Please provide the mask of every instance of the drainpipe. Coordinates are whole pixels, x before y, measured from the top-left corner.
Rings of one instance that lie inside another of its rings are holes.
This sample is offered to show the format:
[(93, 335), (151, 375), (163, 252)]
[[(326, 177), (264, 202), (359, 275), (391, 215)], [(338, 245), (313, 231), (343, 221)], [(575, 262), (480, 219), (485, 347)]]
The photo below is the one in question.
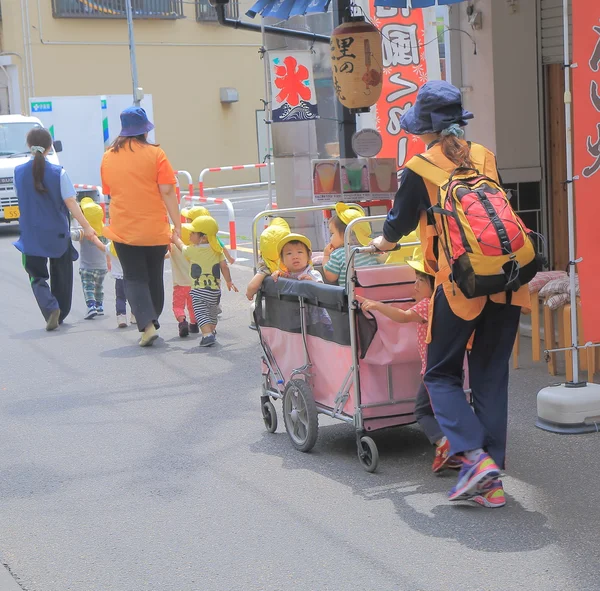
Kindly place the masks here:
[[(330, 44), (330, 36), (308, 32), (276, 27), (275, 26), (265, 25), (264, 32), (279, 35), (286, 37), (302, 39), (308, 41)], [(262, 32), (261, 25), (228, 18), (224, 15), (227, 2), (224, 4), (221, 3), (213, 5), (216, 11), (219, 24), (231, 28), (258, 32)]]

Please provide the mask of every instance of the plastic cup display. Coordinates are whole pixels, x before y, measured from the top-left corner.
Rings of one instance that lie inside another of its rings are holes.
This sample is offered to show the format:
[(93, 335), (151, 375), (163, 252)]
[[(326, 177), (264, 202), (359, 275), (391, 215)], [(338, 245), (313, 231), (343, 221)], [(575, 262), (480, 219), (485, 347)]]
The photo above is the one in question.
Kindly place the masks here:
[(362, 190), (363, 182), (363, 171), (364, 165), (360, 164), (349, 164), (345, 166), (346, 171), (349, 185), (351, 191), (355, 191), (357, 192)]
[(377, 185), (381, 192), (387, 192), (390, 190), (392, 182), (392, 176), (394, 172), (394, 165), (393, 161), (382, 160), (384, 161), (374, 161), (374, 173)]
[(323, 193), (332, 193), (333, 191), (336, 177), (336, 173), (337, 165), (333, 163), (325, 162), (321, 162), (316, 165), (316, 170), (320, 183)]

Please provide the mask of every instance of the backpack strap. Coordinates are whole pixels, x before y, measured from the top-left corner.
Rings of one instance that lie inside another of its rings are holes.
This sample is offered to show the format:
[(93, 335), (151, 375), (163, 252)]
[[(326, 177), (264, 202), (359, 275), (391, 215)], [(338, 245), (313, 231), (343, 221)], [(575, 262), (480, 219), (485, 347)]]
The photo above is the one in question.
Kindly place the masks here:
[(450, 175), (443, 169), (431, 162), (422, 155), (416, 155), (407, 162), (406, 167), (408, 168), (423, 178), (440, 187), (446, 184), (450, 177)]

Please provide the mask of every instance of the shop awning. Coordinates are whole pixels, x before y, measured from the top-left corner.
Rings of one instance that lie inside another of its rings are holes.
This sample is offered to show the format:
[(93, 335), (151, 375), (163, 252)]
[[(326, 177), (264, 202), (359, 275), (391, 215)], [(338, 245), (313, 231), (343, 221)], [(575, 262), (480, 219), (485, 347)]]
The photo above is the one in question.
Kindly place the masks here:
[[(246, 12), (246, 16), (253, 18), (259, 13), (264, 17), (270, 17), (282, 20), (286, 20), (291, 17), (301, 15), (327, 12), (331, 0), (259, 0)], [(464, 0), (412, 0), (411, 4), (413, 8), (422, 8), (431, 7), (437, 5), (450, 5)], [(375, 0), (375, 5), (378, 6), (400, 8), (406, 8), (409, 0)]]

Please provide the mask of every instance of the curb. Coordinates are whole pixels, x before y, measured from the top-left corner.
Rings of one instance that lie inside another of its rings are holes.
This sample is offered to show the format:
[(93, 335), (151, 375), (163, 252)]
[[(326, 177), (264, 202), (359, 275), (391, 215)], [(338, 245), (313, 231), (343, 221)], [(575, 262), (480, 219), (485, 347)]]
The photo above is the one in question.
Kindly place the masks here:
[(0, 589), (3, 591), (23, 591), (23, 588), (17, 583), (8, 570), (5, 565), (0, 565)]

